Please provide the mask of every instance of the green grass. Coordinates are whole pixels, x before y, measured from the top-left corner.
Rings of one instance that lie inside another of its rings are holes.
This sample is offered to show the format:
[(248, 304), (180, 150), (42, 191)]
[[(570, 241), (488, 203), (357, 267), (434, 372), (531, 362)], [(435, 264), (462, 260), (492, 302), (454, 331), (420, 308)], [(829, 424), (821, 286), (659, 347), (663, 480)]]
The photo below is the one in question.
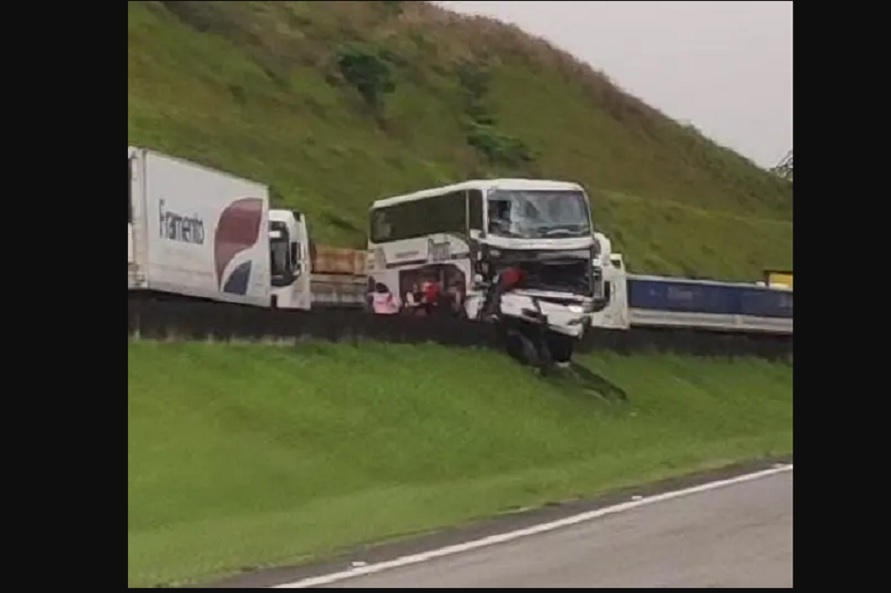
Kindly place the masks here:
[(627, 357), (610, 354), (578, 357), (583, 365), (628, 394), (625, 402), (607, 398), (566, 377), (539, 379), (498, 353), (431, 346), (306, 344), (298, 348), (267, 345), (130, 341), (128, 348), (128, 579), (130, 586), (169, 584), (218, 576), (244, 567), (291, 563), (330, 553), (346, 545), (432, 529), (518, 508), (595, 494), (600, 491), (736, 461), (792, 451), (792, 367), (753, 360), (722, 361), (662, 355)]
[[(365, 211), (373, 199), (474, 176), (525, 175), (578, 180), (590, 191), (598, 226), (616, 239), (616, 248), (626, 254), (632, 270), (753, 280), (764, 268), (792, 268), (792, 186), (615, 88), (606, 77), (543, 42), (499, 22), (461, 17), (422, 2), (129, 2), (128, 7), (128, 142), (147, 146), (267, 182), (274, 188), (279, 203), (306, 211), (318, 242), (364, 247)], [(490, 162), (467, 142), (468, 93), (457, 72), (467, 63), (488, 72), (488, 90), (478, 96), (499, 134), (527, 147), (531, 162)], [(346, 45), (360, 43), (386, 57), (396, 86), (377, 113), (372, 113), (338, 71), (336, 60)]]

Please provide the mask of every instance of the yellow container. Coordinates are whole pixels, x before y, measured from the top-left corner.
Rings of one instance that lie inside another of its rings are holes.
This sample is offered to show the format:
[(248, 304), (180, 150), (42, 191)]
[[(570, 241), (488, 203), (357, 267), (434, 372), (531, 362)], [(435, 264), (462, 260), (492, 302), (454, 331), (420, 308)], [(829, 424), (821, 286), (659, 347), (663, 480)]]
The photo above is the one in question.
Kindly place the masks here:
[(792, 271), (781, 271), (769, 270), (765, 272), (765, 281), (768, 286), (785, 286), (783, 287), (793, 288), (793, 275)]

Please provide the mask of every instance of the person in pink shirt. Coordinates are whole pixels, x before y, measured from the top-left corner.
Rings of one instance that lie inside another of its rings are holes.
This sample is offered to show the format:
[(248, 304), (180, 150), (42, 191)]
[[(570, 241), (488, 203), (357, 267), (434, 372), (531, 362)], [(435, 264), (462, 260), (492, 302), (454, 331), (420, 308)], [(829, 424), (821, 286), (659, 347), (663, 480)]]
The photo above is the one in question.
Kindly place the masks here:
[(399, 313), (401, 306), (397, 297), (382, 283), (377, 283), (372, 297), (372, 308), (374, 313), (388, 315)]

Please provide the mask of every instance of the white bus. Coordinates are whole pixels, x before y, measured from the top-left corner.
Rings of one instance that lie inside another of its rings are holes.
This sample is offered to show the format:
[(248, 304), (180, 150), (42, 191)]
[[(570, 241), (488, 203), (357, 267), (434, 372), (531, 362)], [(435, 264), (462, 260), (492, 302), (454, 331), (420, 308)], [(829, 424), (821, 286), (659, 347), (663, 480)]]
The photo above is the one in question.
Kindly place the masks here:
[(494, 179), (469, 181), (375, 201), (371, 207), (368, 246), (368, 274), (377, 292), (388, 292), (397, 298), (404, 312), (412, 312), (421, 296), (419, 286), (428, 281), (437, 284), (454, 314), (476, 319), (496, 273), (509, 265), (522, 267), (526, 275), (523, 285), (502, 298), (500, 315), (531, 321), (546, 321), (549, 330), (571, 338), (581, 337), (603, 288), (591, 262), (599, 258), (599, 243), (595, 237), (588, 198), (583, 188), (574, 182), (520, 179)]

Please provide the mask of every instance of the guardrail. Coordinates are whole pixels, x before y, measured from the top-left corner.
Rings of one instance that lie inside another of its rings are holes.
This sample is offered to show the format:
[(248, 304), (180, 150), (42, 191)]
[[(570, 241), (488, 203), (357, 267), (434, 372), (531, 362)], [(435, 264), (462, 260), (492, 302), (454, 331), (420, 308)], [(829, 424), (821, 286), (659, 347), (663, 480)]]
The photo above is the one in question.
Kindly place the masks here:
[[(367, 340), (397, 343), (434, 343), (462, 347), (503, 348), (499, 326), (447, 317), (379, 316), (355, 309), (302, 311), (276, 310), (224, 303), (151, 300), (131, 294), (128, 303), (128, 335), (155, 339), (275, 340), (293, 342), (316, 340), (357, 343)], [(633, 328), (629, 330), (591, 330), (578, 345), (577, 352), (614, 351), (627, 354), (654, 351), (665, 351), (702, 356), (753, 356), (780, 360), (792, 353), (792, 335), (750, 334), (671, 328)]]

